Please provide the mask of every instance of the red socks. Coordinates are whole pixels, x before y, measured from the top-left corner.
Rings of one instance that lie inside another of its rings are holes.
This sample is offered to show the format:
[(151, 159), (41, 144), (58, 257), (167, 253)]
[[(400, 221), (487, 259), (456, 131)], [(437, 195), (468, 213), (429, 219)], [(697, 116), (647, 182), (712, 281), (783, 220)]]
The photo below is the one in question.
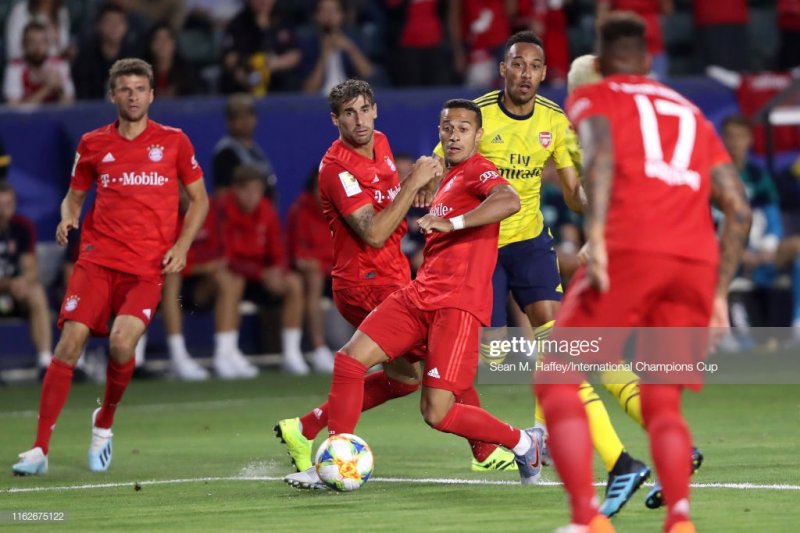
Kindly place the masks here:
[(520, 430), (500, 420), (481, 408), (455, 402), (444, 418), (434, 428), (440, 431), (455, 434), (471, 440), (489, 442), (501, 445), (512, 450), (520, 440)]
[(356, 359), (341, 352), (337, 352), (334, 364), (334, 370), (329, 397), (328, 422), (329, 434), (353, 433), (361, 412), (364, 401), (364, 385), (365, 375), (368, 369)]
[[(364, 395), (361, 410), (363, 412), (392, 399), (405, 396), (414, 392), (419, 388), (419, 384), (408, 384), (390, 379), (383, 370), (366, 376), (364, 384)], [(322, 429), (328, 425), (328, 419), (329, 403), (325, 402), (299, 419), (302, 425), (302, 433), (308, 440), (313, 440)]]
[(58, 417), (67, 399), (70, 390), (73, 373), (73, 367), (53, 357), (46, 372), (43, 382), (41, 395), (36, 440), (33, 447), (41, 447), (45, 455), (48, 453), (50, 439)]
[[(469, 442), (473, 456), (477, 461), (482, 462), (488, 458), (496, 449), (497, 445), (487, 442), (472, 440), (470, 438)], [(480, 407), (480, 401), (478, 393), (473, 386), (466, 390), (456, 396), (456, 402), (459, 403), (476, 407)]]
[(589, 427), (584, 405), (578, 394), (578, 384), (536, 384), (535, 391), (542, 407), (547, 424), (549, 449), (555, 466), (569, 496), (573, 523), (586, 526), (598, 512), (597, 502), (593, 485), (592, 456), (592, 445)]
[(135, 365), (135, 358), (131, 358), (126, 364), (119, 364), (109, 359), (107, 370), (107, 378), (105, 392), (102, 407), (95, 420), (95, 426), (99, 428), (109, 428), (112, 426), (116, 408), (122, 397), (130, 381), (134, 371)]
[(669, 530), (674, 523), (689, 519), (689, 483), (691, 472), (691, 436), (687, 425), (681, 413), (681, 385), (650, 385), (640, 384), (642, 413), (649, 436), (652, 456), (668, 509), (665, 527), (665, 531)]

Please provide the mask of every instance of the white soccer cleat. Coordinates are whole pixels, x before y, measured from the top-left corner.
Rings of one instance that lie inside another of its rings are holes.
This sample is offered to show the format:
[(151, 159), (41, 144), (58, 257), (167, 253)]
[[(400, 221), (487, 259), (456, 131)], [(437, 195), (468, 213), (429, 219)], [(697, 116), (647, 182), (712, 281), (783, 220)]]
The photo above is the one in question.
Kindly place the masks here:
[(303, 471), (290, 474), (284, 477), (284, 481), (291, 486), (295, 488), (309, 490), (330, 490), (328, 486), (323, 483), (318, 474), (315, 467), (313, 466), (310, 468)]
[(206, 381), (209, 377), (209, 372), (205, 368), (201, 366), (189, 356), (184, 357), (173, 358), (170, 363), (172, 374), (179, 379), (186, 381)]
[(93, 413), (92, 418), (92, 432), (88, 456), (88, 465), (90, 470), (96, 472), (102, 472), (107, 471), (112, 459), (112, 440), (113, 434), (110, 428), (97, 428), (95, 425), (96, 418), (101, 408), (97, 408)]
[(36, 475), (46, 474), (48, 470), (48, 458), (43, 452), (42, 448), (38, 446), (25, 452), (18, 454), (20, 461), (12, 466), (13, 474), (17, 476)]
[(334, 355), (326, 345), (324, 345), (319, 347), (315, 350), (311, 361), (313, 370), (318, 373), (331, 374), (333, 373), (334, 365)]

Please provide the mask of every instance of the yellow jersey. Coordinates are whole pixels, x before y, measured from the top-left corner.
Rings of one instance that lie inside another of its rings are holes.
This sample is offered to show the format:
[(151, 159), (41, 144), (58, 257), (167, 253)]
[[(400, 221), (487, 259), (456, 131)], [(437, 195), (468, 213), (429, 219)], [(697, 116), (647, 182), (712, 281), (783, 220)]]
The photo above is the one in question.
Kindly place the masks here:
[[(494, 90), (474, 100), (481, 109), (484, 134), (479, 144), (479, 152), (494, 163), (503, 177), (507, 179), (520, 196), (521, 208), (519, 212), (501, 222), (500, 228), (499, 247), (512, 243), (535, 238), (540, 235), (544, 227), (540, 204), (541, 178), (543, 168), (547, 161), (552, 158), (557, 169), (574, 166), (573, 157), (580, 159), (580, 151), (575, 133), (563, 110), (554, 102), (541, 96), (536, 96), (533, 112), (526, 115), (516, 115), (509, 112), (502, 103), (503, 90)], [(442, 147), (439, 143), (433, 151), (440, 157), (444, 157)]]

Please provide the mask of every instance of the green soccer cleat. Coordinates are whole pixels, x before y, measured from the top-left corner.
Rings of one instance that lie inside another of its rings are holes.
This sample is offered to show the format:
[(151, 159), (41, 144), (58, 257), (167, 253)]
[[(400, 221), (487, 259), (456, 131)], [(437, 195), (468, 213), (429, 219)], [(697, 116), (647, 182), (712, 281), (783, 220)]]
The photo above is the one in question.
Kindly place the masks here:
[(312, 449), (313, 441), (306, 438), (302, 433), (299, 418), (282, 419), (274, 427), (275, 434), (286, 447), (293, 464), (298, 472), (304, 472), (312, 467)]
[(485, 460), (480, 462), (473, 458), (471, 465), (471, 470), (477, 472), (500, 471), (517, 471), (518, 467), (513, 453), (498, 446)]

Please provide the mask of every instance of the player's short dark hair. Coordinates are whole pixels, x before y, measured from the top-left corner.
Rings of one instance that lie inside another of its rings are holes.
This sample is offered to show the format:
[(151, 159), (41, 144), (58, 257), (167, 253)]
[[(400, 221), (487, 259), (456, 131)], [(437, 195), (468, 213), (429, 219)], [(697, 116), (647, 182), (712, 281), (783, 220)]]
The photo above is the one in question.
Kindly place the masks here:
[(15, 192), (14, 188), (12, 186), (8, 181), (4, 179), (0, 179), (0, 193), (9, 193), (14, 194)]
[(535, 32), (528, 30), (524, 30), (516, 33), (509, 37), (505, 44), (504, 51), (504, 56), (507, 55), (512, 46), (519, 43), (527, 43), (537, 45), (544, 50), (544, 45), (542, 40)]
[(47, 32), (49, 28), (42, 23), (36, 20), (32, 20), (25, 25), (23, 32), (23, 41), (27, 37), (28, 33), (32, 31), (38, 31)]
[(330, 106), (332, 112), (337, 116), (341, 113), (344, 104), (357, 98), (362, 95), (370, 105), (374, 105), (374, 94), (370, 84), (363, 80), (349, 79), (334, 87), (330, 92), (328, 98)]
[(255, 181), (265, 183), (264, 177), (261, 170), (257, 166), (246, 164), (241, 164), (234, 168), (232, 179), (232, 186), (242, 186), (252, 181)]
[(602, 53), (603, 50), (607, 50), (624, 41), (628, 45), (641, 52), (646, 52), (647, 46), (645, 37), (646, 27), (645, 21), (638, 15), (629, 11), (616, 11), (610, 13), (601, 24), (598, 30), (598, 41), (600, 48), (598, 52)]
[(721, 131), (723, 131), (730, 126), (739, 126), (745, 128), (749, 130), (752, 125), (750, 121), (742, 115), (738, 114), (732, 114), (724, 118), (721, 124)]
[(154, 86), (154, 75), (152, 66), (144, 60), (137, 58), (124, 58), (116, 61), (109, 70), (109, 87), (112, 92), (115, 88), (116, 80), (121, 76), (135, 75), (149, 78), (148, 79), (151, 90)]
[(466, 109), (474, 112), (476, 116), (476, 122), (477, 128), (482, 128), (482, 113), (479, 106), (471, 100), (465, 99), (450, 99), (445, 102), (442, 109)]

